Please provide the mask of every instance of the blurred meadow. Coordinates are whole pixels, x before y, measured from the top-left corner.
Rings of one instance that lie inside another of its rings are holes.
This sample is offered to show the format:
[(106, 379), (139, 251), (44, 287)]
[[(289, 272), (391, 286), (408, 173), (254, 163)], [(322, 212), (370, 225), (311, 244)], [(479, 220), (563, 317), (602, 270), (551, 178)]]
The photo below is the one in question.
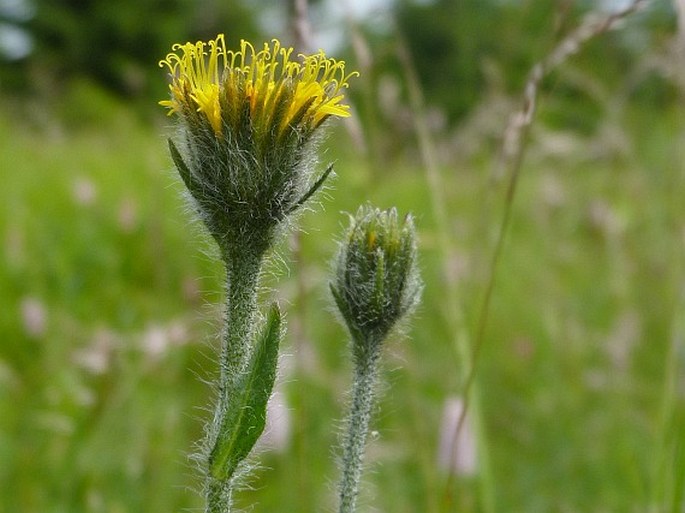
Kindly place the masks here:
[[(198, 511), (200, 483), (187, 456), (200, 437), (211, 394), (206, 382), (218, 371), (213, 353), (221, 323), (223, 277), (211, 244), (191, 214), (166, 146), (174, 124), (155, 103), (167, 96), (167, 76), (157, 65), (174, 43), (226, 34), (230, 42), (271, 40), (327, 51), (361, 73), (348, 92), (354, 115), (349, 121), (332, 123), (321, 154), (321, 168), (334, 161), (336, 178), (313, 210), (300, 217), (298, 235), (285, 239), (270, 265), (264, 297), (277, 297), (287, 312), (288, 334), (268, 431), (257, 458), (260, 467), (237, 503), (249, 511), (308, 513), (334, 510), (338, 443), (351, 372), (345, 332), (333, 315), (327, 286), (329, 265), (347, 213), (366, 201), (416, 214), (425, 291), (417, 317), (385, 348), (381, 402), (374, 417), (360, 510), (394, 513), (685, 512), (685, 4), (682, 0), (638, 2), (643, 8), (586, 38), (576, 30), (632, 4), (626, 1), (540, 0), (399, 0), (307, 2), (151, 0), (0, 0), (0, 513), (117, 513)], [(570, 37), (578, 49), (531, 82), (531, 71)], [(519, 109), (532, 115), (529, 126), (510, 123)]]

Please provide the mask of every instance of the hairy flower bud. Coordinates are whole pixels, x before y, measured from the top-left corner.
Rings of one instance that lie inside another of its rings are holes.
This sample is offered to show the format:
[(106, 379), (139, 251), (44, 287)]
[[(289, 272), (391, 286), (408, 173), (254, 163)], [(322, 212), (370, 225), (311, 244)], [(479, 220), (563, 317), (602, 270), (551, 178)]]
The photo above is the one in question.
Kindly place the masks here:
[(370, 207), (361, 207), (351, 221), (340, 247), (335, 266), (335, 280), (330, 286), (338, 307), (354, 340), (356, 358), (362, 356), (357, 352), (376, 349), (367, 345), (378, 345), (398, 321), (415, 307), (418, 302), (422, 286), (416, 262), (416, 241), (413, 218), (409, 215), (401, 222), (395, 209), (383, 211)]

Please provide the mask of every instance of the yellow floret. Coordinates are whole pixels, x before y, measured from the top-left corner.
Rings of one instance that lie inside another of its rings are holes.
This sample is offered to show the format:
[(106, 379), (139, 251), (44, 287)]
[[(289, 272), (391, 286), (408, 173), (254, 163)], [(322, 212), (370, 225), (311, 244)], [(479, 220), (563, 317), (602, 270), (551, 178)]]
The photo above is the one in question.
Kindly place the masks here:
[(160, 64), (168, 68), (172, 78), (170, 86), (171, 99), (158, 102), (169, 110), (169, 115), (175, 114), (184, 115), (184, 109), (191, 109), (204, 114), (215, 133), (221, 135), (223, 127), (222, 105), (240, 106), (249, 103), (253, 125), (267, 130), (277, 107), (283, 107), (279, 102), (288, 101), (286, 112), (275, 129), (279, 134), (292, 123), (308, 123), (310, 128), (314, 128), (329, 116), (346, 117), (350, 115), (349, 106), (342, 103), (344, 96), (341, 91), (348, 86), (348, 80), (357, 73), (345, 74), (345, 63), (325, 56), (324, 51), (311, 55), (298, 55), (299, 61), (290, 60), (294, 49), (282, 47), (279, 41), (275, 39), (258, 51), (248, 42), (243, 40), (238, 51), (226, 50), (224, 34), (220, 34), (216, 39), (208, 42), (177, 44)]

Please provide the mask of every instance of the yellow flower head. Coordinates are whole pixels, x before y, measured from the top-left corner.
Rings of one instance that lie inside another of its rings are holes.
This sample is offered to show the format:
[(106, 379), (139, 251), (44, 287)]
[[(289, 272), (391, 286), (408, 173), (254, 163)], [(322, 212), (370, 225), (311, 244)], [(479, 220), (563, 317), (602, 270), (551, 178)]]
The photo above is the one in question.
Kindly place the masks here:
[(291, 60), (293, 48), (283, 48), (276, 38), (269, 44), (265, 42), (262, 50), (257, 51), (249, 42), (242, 40), (239, 51), (226, 50), (224, 34), (211, 41), (173, 45), (171, 52), (158, 64), (168, 67), (172, 78), (170, 86), (171, 99), (158, 102), (169, 109), (169, 115), (191, 116), (196, 112), (204, 115), (216, 134), (222, 134), (224, 124), (237, 125), (248, 108), (253, 128), (270, 131), (275, 123), (277, 134), (292, 125), (314, 129), (330, 116), (349, 117), (349, 105), (343, 104), (343, 89), (348, 87), (348, 79), (357, 72), (345, 74), (345, 63), (325, 56), (324, 51), (311, 55), (298, 55), (299, 60)]

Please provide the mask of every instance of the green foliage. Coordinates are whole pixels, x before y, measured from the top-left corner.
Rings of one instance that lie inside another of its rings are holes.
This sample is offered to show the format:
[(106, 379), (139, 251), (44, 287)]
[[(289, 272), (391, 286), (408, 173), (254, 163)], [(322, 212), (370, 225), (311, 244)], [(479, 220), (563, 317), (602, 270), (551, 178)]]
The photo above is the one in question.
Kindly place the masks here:
[[(455, 124), (471, 111), (489, 89), (500, 86), (507, 93), (514, 93), (521, 89), (533, 64), (540, 61), (584, 16), (598, 7), (596, 2), (504, 2), (496, 0), (481, 0), (420, 2), (404, 0), (398, 3), (397, 14), (399, 29), (407, 40), (428, 104), (442, 110), (451, 124)], [(675, 18), (672, 5), (667, 2), (655, 2), (645, 15), (639, 16), (639, 21), (629, 20), (630, 29), (606, 35), (589, 45), (588, 49), (573, 60), (579, 73), (590, 75), (604, 87), (614, 87), (625, 79), (626, 68), (644, 56), (644, 49), (674, 31)], [(578, 112), (577, 119), (569, 119), (570, 123), (586, 131), (593, 131), (597, 117), (595, 99), (555, 78), (552, 87), (565, 102), (551, 122), (558, 124), (560, 116)], [(653, 99), (657, 91), (647, 86), (635, 96), (638, 101)], [(661, 101), (668, 101), (669, 96), (658, 95)]]
[[(0, 119), (0, 167), (4, 186), (0, 192), (0, 302), (0, 394), (0, 505), (25, 513), (175, 511), (202, 507), (194, 489), (200, 486), (184, 456), (211, 414), (194, 408), (207, 402), (211, 390), (196, 378), (216, 375), (218, 363), (208, 356), (222, 315), (208, 306), (221, 298), (223, 270), (198, 247), (199, 229), (189, 229), (180, 183), (157, 128), (142, 126), (130, 115), (90, 130), (55, 132), (29, 125), (30, 115), (3, 110)], [(668, 112), (627, 108), (617, 121), (632, 145), (629, 157), (589, 158), (585, 150), (552, 155), (533, 144), (514, 207), (514, 217), (495, 291), (479, 377), (501, 511), (629, 511), (636, 506), (647, 508), (667, 349), (671, 335), (682, 336), (682, 324), (672, 324), (682, 278), (681, 227), (684, 216), (681, 152), (682, 110)], [(386, 375), (392, 390), (381, 397), (369, 461), (373, 466), (360, 500), (372, 493), (377, 507), (388, 512), (478, 512), (477, 477), (460, 476), (455, 483), (457, 501), (450, 506), (441, 499), (443, 475), (436, 462), (443, 404), (459, 380), (440, 299), (444, 284), (428, 190), (420, 170), (413, 164), (395, 167), (389, 180), (369, 175), (340, 130), (334, 133), (337, 182), (324, 209), (305, 215), (298, 263), (290, 263), (290, 274), (276, 273), (289, 319), (300, 318), (310, 345), (299, 351), (296, 340), (287, 336), (282, 347), (305, 368), (286, 378), (282, 395), (292, 416), (293, 441), (280, 452), (267, 452), (250, 490), (235, 494), (238, 507), (256, 503), (259, 511), (306, 513), (332, 509), (331, 484), (338, 472), (329, 455), (337, 439), (330, 419), (341, 418), (350, 369), (343, 355), (347, 335), (321, 307), (328, 264), (335, 251), (327, 234), (340, 231), (340, 211), (355, 211), (362, 194), (377, 205), (424, 213), (417, 222), (425, 292), (409, 338), (389, 347)], [(458, 246), (451, 265), (469, 321), (481, 289), (482, 248), (489, 232), (482, 223), (498, 205), (483, 196), (491, 165), (475, 159), (442, 175)], [(20, 312), (27, 298), (39, 299), (47, 315), (44, 333), (30, 334)], [(683, 465), (673, 454), (680, 415), (669, 429), (664, 472), (681, 480)], [(180, 325), (186, 333), (156, 350), (147, 345), (150, 334), (176, 331)], [(106, 364), (98, 373), (83, 364), (83, 356), (103, 354)], [(298, 275), (306, 277), (306, 288), (296, 296)], [(675, 395), (674, 412), (683, 412), (682, 397)], [(578, 148), (593, 148), (593, 139), (580, 139)]]
[[(194, 410), (212, 391), (198, 380), (221, 372), (211, 354), (222, 314), (210, 306), (222, 298), (223, 270), (198, 247), (199, 230), (189, 229), (176, 173), (156, 128), (139, 124), (131, 110), (87, 80), (55, 103), (59, 116), (38, 102), (26, 108), (6, 97), (0, 110), (0, 327), (0, 507), (27, 513), (81, 513), (198, 510), (201, 500), (189, 489), (201, 487), (184, 458), (211, 413)], [(541, 123), (534, 126), (497, 279), (477, 377), (483, 399), (483, 431), (489, 440), (498, 512), (682, 510), (685, 465), (683, 461), (682, 320), (684, 185), (681, 166), (685, 114), (675, 82), (666, 75), (640, 73), (635, 60), (608, 58), (621, 36), (609, 34), (609, 54), (600, 45), (572, 60), (574, 70), (600, 81), (612, 103), (608, 105), (563, 71), (550, 78), (539, 106)], [(492, 173), (494, 154), (463, 154), (440, 171), (455, 252), (443, 262), (428, 187), (414, 156), (408, 152), (399, 128), (389, 132), (401, 156), (394, 167), (371, 168), (340, 129), (333, 134), (330, 159), (338, 158), (336, 187), (324, 209), (304, 216), (299, 250), (287, 273), (272, 265), (288, 316), (297, 320), (301, 336), (282, 341), (297, 365), (281, 386), (292, 420), (291, 444), (264, 454), (265, 467), (234, 500), (239, 507), (257, 503), (256, 510), (301, 513), (330, 510), (334, 499), (330, 484), (338, 472), (328, 456), (336, 441), (330, 418), (341, 418), (350, 369), (342, 355), (346, 335), (321, 308), (327, 264), (334, 251), (326, 234), (338, 232), (341, 211), (354, 211), (362, 196), (377, 204), (418, 212), (425, 294), (410, 338), (391, 347), (385, 373), (393, 391), (382, 396), (369, 461), (373, 466), (361, 499), (372, 495), (379, 510), (402, 513), (477, 513), (485, 509), (477, 475), (460, 474), (453, 480), (450, 498), (444, 495), (445, 474), (436, 461), (445, 399), (459, 389), (460, 375), (444, 303), (446, 289), (464, 308), (464, 330), (472, 329), (482, 291), (492, 227), (500, 208), (499, 183)], [(674, 17), (660, 16), (654, 38), (646, 41), (645, 63), (665, 56), (658, 40), (671, 34)], [(526, 42), (526, 33), (507, 27), (512, 49)], [(538, 42), (530, 55), (534, 60), (550, 46)], [(427, 89), (442, 78), (433, 72), (424, 83)], [(33, 86), (52, 89), (53, 80), (36, 80)], [(672, 9), (660, 1), (657, 12)], [(486, 28), (498, 20), (480, 20)]]
[[(203, 370), (197, 348), (184, 342), (204, 339), (202, 321), (188, 313), (203, 301), (215, 300), (219, 269), (192, 250), (193, 230), (189, 230), (178, 203), (179, 189), (164, 170), (170, 166), (161, 149), (153, 148), (150, 128), (139, 125), (130, 111), (109, 112), (108, 131), (90, 129), (65, 135), (57, 126), (30, 124), (30, 111), (17, 108), (10, 115), (5, 109), (0, 116), (0, 174), (4, 183), (0, 212), (0, 291), (3, 307), (0, 311), (0, 449), (4, 462), (0, 471), (0, 505), (17, 511), (34, 512), (92, 511), (103, 503), (112, 511), (168, 511), (198, 506), (192, 495), (165, 483), (179, 482), (188, 467), (181, 455), (189, 449), (188, 441), (200, 436), (200, 426), (185, 415), (207, 390), (194, 376)], [(154, 461), (167, 461), (158, 468)]]
[(480, 100), (487, 89), (487, 66), (497, 67), (509, 92), (520, 89), (526, 77), (527, 70), (548, 51), (554, 39), (553, 26), (558, 7), (554, 2), (527, 2), (521, 5), (517, 2), (503, 2), (491, 0), (472, 0), (464, 1), (441, 0), (433, 2), (401, 1), (397, 13), (399, 26), (409, 45), (426, 97), (431, 105), (443, 108), (451, 122), (460, 119)]
[[(4, 71), (20, 76), (25, 72), (22, 90), (52, 96), (55, 88), (60, 88), (64, 80), (84, 76), (108, 90), (130, 97), (143, 95), (148, 99), (162, 96), (167, 88), (159, 84), (157, 63), (174, 43), (212, 36), (224, 31), (232, 45), (242, 39), (251, 37), (258, 33), (252, 9), (240, 0), (197, 2), (190, 0), (125, 0), (114, 2), (103, 2), (96, 0), (36, 0), (36, 15), (25, 25), (35, 42), (35, 50), (27, 60), (29, 67), (16, 63)], [(37, 83), (31, 72), (39, 74), (42, 83)]]

